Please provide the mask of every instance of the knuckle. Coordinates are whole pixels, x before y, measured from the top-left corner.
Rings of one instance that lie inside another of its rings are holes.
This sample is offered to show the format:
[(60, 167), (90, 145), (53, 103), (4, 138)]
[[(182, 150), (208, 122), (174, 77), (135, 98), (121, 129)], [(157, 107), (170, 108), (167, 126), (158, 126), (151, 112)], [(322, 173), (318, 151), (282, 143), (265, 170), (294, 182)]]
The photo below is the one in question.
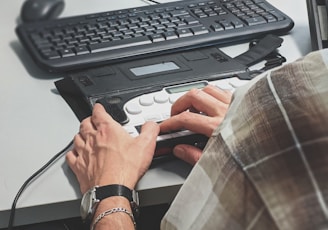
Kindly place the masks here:
[(194, 88), (192, 89), (187, 93), (189, 97), (190, 96), (192, 98), (194, 98), (198, 97), (198, 96), (201, 91), (198, 89)]
[(180, 119), (184, 121), (187, 121), (191, 119), (190, 116), (190, 112), (186, 111), (183, 111), (183, 112), (179, 114)]
[(75, 134), (74, 139), (74, 143), (76, 143), (79, 137), (79, 134)]

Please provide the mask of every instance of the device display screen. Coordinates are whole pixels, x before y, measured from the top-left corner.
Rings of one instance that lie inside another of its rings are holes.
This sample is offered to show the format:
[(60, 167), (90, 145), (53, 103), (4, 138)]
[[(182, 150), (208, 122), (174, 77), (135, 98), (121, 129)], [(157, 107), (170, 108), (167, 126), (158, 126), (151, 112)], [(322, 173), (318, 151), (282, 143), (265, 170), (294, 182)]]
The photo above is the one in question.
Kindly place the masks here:
[(189, 91), (190, 90), (194, 88), (198, 88), (199, 89), (204, 88), (207, 84), (207, 82), (197, 82), (195, 83), (187, 84), (166, 88), (166, 91), (170, 94), (178, 93), (183, 92)]
[(151, 74), (157, 73), (174, 70), (180, 69), (179, 65), (178, 67), (174, 62), (164, 62), (162, 63), (156, 64), (139, 67), (132, 68), (130, 69), (133, 74), (137, 76), (141, 76)]

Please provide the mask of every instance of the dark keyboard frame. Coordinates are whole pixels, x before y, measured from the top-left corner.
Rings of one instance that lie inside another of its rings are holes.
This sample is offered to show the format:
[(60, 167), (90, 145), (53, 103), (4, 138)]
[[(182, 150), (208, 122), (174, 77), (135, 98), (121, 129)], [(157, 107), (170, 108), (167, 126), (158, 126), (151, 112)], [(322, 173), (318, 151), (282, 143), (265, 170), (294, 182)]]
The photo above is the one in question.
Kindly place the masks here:
[[(132, 46), (123, 42), (123, 48), (117, 49), (104, 48), (105, 52), (97, 52), (104, 47), (96, 44), (92, 46), (99, 49), (93, 53), (88, 53), (81, 49), (81, 55), (71, 55), (69, 52), (65, 58), (55, 58), (47, 59), (39, 52), (31, 38), (31, 33), (41, 33), (40, 31), (50, 28), (59, 28), (61, 31), (61, 26), (70, 27), (76, 25), (86, 26), (88, 21), (95, 23), (106, 17), (118, 16), (128, 13), (133, 13), (141, 11), (157, 11), (175, 8), (176, 9), (186, 9), (190, 14), (195, 15), (195, 11), (192, 11), (193, 5), (198, 6), (209, 3), (218, 5), (227, 11), (226, 6), (234, 6), (235, 0), (187, 0), (154, 5), (150, 5), (146, 6), (92, 14), (63, 18), (41, 22), (29, 23), (20, 25), (15, 29), (20, 40), (36, 62), (38, 66), (49, 71), (62, 72), (90, 67), (110, 63), (114, 63), (126, 60), (130, 60), (148, 56), (156, 55), (195, 48), (220, 44), (224, 45), (229, 44), (233, 44), (240, 41), (247, 41), (264, 35), (269, 33), (273, 33), (278, 35), (285, 34), (293, 28), (294, 24), (290, 18), (279, 10), (263, 0), (243, 0), (243, 2), (254, 2), (257, 4), (261, 4), (266, 8), (270, 8), (273, 13), (282, 19), (273, 22), (265, 23), (260, 23), (256, 20), (250, 19), (250, 22), (242, 21), (243, 27), (233, 26), (235, 28), (229, 28), (229, 25), (225, 25), (220, 22), (221, 26), (228, 26), (224, 31), (213, 27), (214, 22), (223, 19), (220, 15), (211, 17), (199, 18), (199, 20), (209, 31), (209, 33), (183, 37), (176, 39), (155, 42), (143, 44), (136, 46)], [(229, 23), (237, 17), (230, 13), (224, 17)], [(247, 27), (247, 23), (255, 24)]]
[[(321, 31), (322, 26), (327, 28), (328, 21), (325, 21), (325, 22), (320, 19), (321, 15), (319, 14), (324, 13), (328, 14), (328, 6), (326, 5), (327, 1), (323, 0), (307, 0), (307, 9), (308, 15), (309, 25), (311, 40), (312, 50), (318, 50), (323, 49), (328, 47), (328, 40), (322, 35), (323, 31)], [(323, 12), (319, 12), (319, 7), (321, 7), (322, 11)], [(328, 18), (328, 15), (326, 15), (326, 18)], [(328, 35), (324, 36), (327, 37)]]

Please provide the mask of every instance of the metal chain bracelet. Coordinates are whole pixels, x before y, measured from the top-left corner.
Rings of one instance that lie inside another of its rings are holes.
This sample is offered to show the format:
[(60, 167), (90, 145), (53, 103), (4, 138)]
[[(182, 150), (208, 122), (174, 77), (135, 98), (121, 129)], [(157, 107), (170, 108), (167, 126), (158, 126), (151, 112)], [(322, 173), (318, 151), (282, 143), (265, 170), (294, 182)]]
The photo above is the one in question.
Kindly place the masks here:
[(102, 213), (98, 215), (91, 227), (91, 230), (95, 230), (94, 229), (96, 225), (100, 220), (106, 216), (114, 213), (121, 212), (125, 213), (129, 215), (134, 225), (135, 230), (136, 228), (136, 224), (135, 219), (132, 213), (126, 209), (121, 207), (116, 207), (118, 208), (113, 208), (105, 211)]

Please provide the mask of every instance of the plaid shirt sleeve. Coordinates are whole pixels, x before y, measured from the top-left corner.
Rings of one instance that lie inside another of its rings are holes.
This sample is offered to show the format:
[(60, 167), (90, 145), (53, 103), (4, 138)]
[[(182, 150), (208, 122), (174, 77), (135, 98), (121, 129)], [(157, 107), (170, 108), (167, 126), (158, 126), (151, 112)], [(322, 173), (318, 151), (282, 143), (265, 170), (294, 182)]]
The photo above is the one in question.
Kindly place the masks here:
[(264, 73), (236, 91), (228, 112), (224, 121), (214, 132), (208, 143), (200, 160), (195, 166), (183, 185), (161, 223), (161, 230), (187, 230), (198, 229), (228, 230), (251, 229), (267, 230), (284, 229), (288, 230), (319, 229), (328, 229), (328, 50), (320, 50), (309, 54), (301, 59), (269, 72)]

